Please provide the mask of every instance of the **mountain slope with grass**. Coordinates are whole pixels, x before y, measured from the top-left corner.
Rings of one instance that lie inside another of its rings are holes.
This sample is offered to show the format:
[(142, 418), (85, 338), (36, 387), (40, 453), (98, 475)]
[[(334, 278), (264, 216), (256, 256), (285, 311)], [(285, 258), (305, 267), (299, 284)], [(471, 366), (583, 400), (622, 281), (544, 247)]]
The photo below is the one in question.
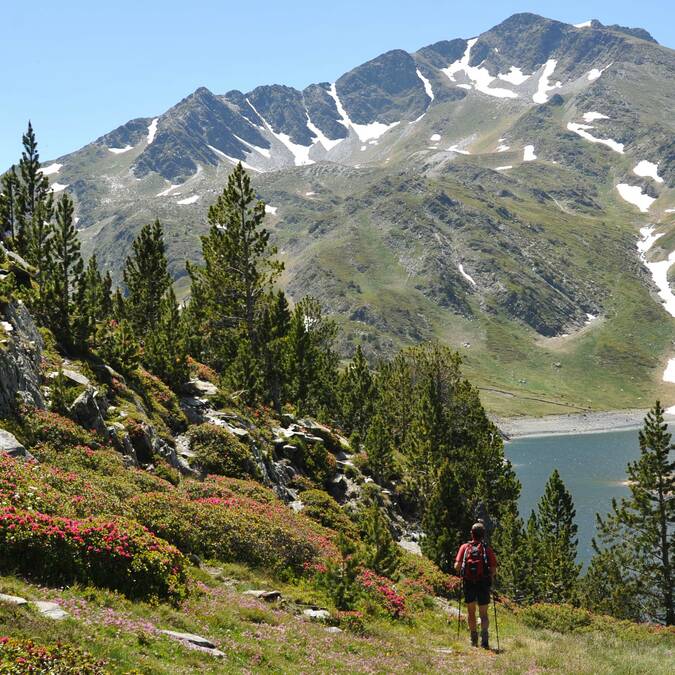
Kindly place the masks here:
[[(198, 236), (205, 232), (206, 213), (235, 163), (242, 162), (267, 205), (268, 221), (287, 269), (281, 282), (295, 301), (311, 292), (345, 329), (340, 352), (348, 358), (358, 343), (372, 360), (424, 339), (438, 339), (462, 351), (468, 372), (482, 388), (485, 405), (501, 415), (644, 407), (656, 396), (675, 403), (672, 382), (663, 374), (671, 354), (672, 317), (659, 306), (669, 292), (643, 264), (664, 262), (672, 251), (675, 167), (672, 156), (675, 52), (656, 43), (646, 31), (590, 22), (576, 27), (529, 14), (517, 14), (476, 38), (443, 41), (410, 53), (395, 49), (357, 67), (330, 83), (313, 84), (301, 91), (280, 84), (218, 94), (201, 87), (162, 115), (131, 121), (73, 153), (43, 165), (54, 189), (73, 194), (82, 244), (120, 281), (121, 261), (142, 224), (159, 218), (166, 227), (170, 267), (179, 296), (190, 294), (184, 260), (199, 260)], [(660, 236), (659, 243), (641, 256), (638, 244), (645, 226)]]

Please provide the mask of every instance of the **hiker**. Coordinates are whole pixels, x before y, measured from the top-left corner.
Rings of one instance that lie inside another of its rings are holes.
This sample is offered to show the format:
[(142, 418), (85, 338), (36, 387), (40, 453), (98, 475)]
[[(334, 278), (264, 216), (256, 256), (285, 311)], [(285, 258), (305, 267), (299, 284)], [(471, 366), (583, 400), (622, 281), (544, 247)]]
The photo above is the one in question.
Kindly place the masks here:
[(481, 645), (485, 650), (489, 648), (488, 628), (489, 624), (488, 613), (492, 583), (495, 576), (497, 564), (495, 555), (491, 547), (484, 543), (485, 527), (482, 522), (476, 522), (471, 529), (471, 540), (460, 547), (455, 560), (455, 569), (463, 581), (463, 590), (467, 611), (472, 646), (478, 646), (478, 636), (476, 620), (476, 603), (478, 607), (481, 621)]

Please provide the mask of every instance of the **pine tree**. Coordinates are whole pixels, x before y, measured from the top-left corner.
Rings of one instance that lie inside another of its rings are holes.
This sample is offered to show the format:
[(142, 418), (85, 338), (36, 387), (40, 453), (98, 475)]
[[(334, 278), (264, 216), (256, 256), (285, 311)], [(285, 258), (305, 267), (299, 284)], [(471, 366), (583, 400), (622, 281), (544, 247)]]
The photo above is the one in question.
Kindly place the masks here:
[(153, 330), (159, 319), (161, 300), (171, 284), (171, 278), (168, 272), (168, 263), (166, 258), (162, 227), (157, 219), (153, 224), (145, 225), (133, 243), (131, 255), (127, 258), (123, 272), (123, 277), (127, 292), (125, 303), (125, 314), (139, 338), (144, 338), (149, 330)]
[(375, 400), (375, 383), (367, 362), (359, 345), (351, 362), (345, 369), (340, 377), (339, 390), (341, 417), (345, 430), (350, 433), (356, 431), (362, 438), (366, 434), (373, 412)]
[(372, 419), (365, 440), (365, 448), (368, 458), (368, 464), (376, 481), (381, 484), (389, 480), (393, 474), (394, 468), (394, 450), (391, 435), (387, 427), (381, 414), (376, 413)]
[(30, 121), (27, 130), (22, 139), (23, 151), (19, 166), (20, 179), (17, 200), (16, 222), (18, 229), (16, 236), (16, 248), (18, 253), (23, 256), (36, 268), (39, 292), (43, 292), (49, 257), (48, 242), (50, 231), (49, 224), (53, 211), (53, 193), (50, 188), (48, 179), (41, 171), (36, 138)]
[(263, 393), (264, 400), (271, 402), (275, 409), (280, 412), (282, 403), (282, 388), (285, 377), (284, 362), (285, 339), (289, 330), (291, 318), (291, 314), (285, 294), (280, 290), (268, 298), (259, 329)]
[(283, 264), (275, 260), (276, 248), (269, 244), (269, 233), (262, 225), (265, 215), (264, 203), (256, 199), (249, 177), (240, 162), (229, 176), (227, 186), (209, 210), (210, 231), (202, 240), (203, 266), (188, 266), (194, 293), (202, 303), (201, 314), (203, 338), (202, 342), (207, 362), (214, 367), (225, 370), (240, 351), (240, 341), (245, 338), (250, 344), (250, 351), (256, 358), (260, 358), (259, 325), (274, 283), (283, 269)]
[(73, 291), (78, 284), (83, 270), (83, 263), (80, 251), (80, 244), (73, 217), (74, 211), (74, 205), (67, 193), (59, 201), (56, 208), (56, 221), (50, 243), (51, 251), (51, 271), (49, 277), (50, 289), (54, 297), (48, 312), (50, 317), (49, 323), (56, 334), (66, 345), (72, 346), (74, 342), (72, 316), (75, 310), (72, 300)]
[(598, 516), (598, 541), (593, 543), (597, 554), (591, 567), (595, 581), (617, 579), (622, 581), (612, 607), (605, 604), (604, 610), (618, 606), (640, 606), (635, 618), (675, 625), (675, 611), (673, 603), (673, 545), (675, 541), (675, 463), (671, 454), (675, 448), (663, 418), (664, 411), (658, 401), (646, 417), (639, 435), (640, 459), (627, 465), (627, 473), (630, 496), (619, 501), (613, 500), (611, 513), (604, 519)]
[(528, 575), (528, 557), (532, 555), (528, 547), (523, 521), (518, 515), (517, 509), (513, 505), (503, 515), (495, 531), (492, 544), (499, 562), (499, 573), (497, 577), (498, 589), (507, 596), (517, 602), (522, 603), (527, 600), (530, 585)]
[(73, 341), (82, 349), (86, 347), (89, 339), (94, 337), (98, 323), (112, 317), (112, 307), (111, 290), (112, 282), (108, 272), (103, 278), (98, 268), (97, 255), (93, 255), (89, 260), (84, 271), (79, 277), (74, 300), (75, 310), (73, 318)]
[(397, 545), (394, 541), (390, 531), (388, 522), (376, 498), (372, 497), (368, 502), (361, 516), (361, 526), (364, 544), (362, 559), (366, 567), (383, 576), (393, 578), (398, 567), (400, 556)]
[(424, 534), (421, 544), (422, 552), (439, 566), (444, 572), (450, 572), (454, 561), (454, 554), (457, 550), (462, 540), (462, 535), (470, 526), (468, 519), (469, 511), (463, 497), (461, 487), (454, 468), (450, 461), (445, 460), (430, 487), (430, 496), (427, 501), (427, 508), (423, 511), (422, 524), (422, 530)]
[(169, 287), (160, 304), (160, 310), (158, 322), (146, 337), (143, 360), (148, 369), (170, 386), (175, 388), (186, 382), (189, 377), (187, 361), (187, 353), (183, 325), (178, 305), (173, 288)]
[(111, 320), (102, 323), (98, 328), (95, 340), (97, 352), (104, 361), (123, 374), (133, 375), (140, 364), (141, 350), (130, 323), (126, 320), (119, 321)]
[(286, 398), (295, 405), (301, 414), (329, 415), (336, 409), (336, 397), (335, 392), (338, 375), (338, 357), (334, 349), (334, 343), (337, 331), (336, 323), (324, 316), (319, 302), (311, 297), (305, 297), (297, 304), (293, 312), (286, 342), (286, 365), (287, 379)]
[(0, 240), (8, 237), (14, 247), (17, 230), (19, 181), (16, 172), (16, 168), (13, 164), (9, 171), (2, 176), (0, 196)]
[(539, 545), (535, 552), (540, 599), (549, 602), (559, 603), (570, 602), (575, 599), (578, 577), (581, 566), (576, 563), (577, 545), (577, 526), (574, 521), (576, 514), (572, 498), (560, 477), (558, 470), (554, 470), (545, 487), (544, 493), (538, 505), (537, 523)]

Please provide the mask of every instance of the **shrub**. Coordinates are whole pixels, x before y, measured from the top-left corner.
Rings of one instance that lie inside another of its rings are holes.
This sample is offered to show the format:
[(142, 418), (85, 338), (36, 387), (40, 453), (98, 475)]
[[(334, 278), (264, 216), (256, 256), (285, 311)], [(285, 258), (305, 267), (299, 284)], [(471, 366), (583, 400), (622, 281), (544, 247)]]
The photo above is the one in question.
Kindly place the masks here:
[(136, 518), (158, 536), (172, 543), (184, 552), (228, 562), (242, 562), (278, 571), (285, 570), (300, 572), (306, 563), (334, 555), (335, 551), (329, 532), (302, 516), (294, 513), (279, 501), (272, 503), (261, 503), (245, 497), (220, 498), (212, 497), (193, 501), (173, 495), (155, 493), (139, 495), (132, 500), (131, 505)]
[(0, 673), (49, 673), (53, 675), (62, 675), (73, 673), (77, 673), (81, 675), (101, 675), (106, 672), (104, 661), (97, 660), (85, 652), (73, 646), (59, 643), (52, 645), (38, 645), (31, 640), (0, 637)]
[(221, 476), (210, 475), (203, 481), (187, 481), (184, 490), (192, 500), (203, 499), (211, 497), (219, 497), (225, 499), (237, 496), (247, 497), (257, 502), (268, 503), (278, 502), (278, 498), (274, 491), (253, 480), (246, 480)]
[(533, 628), (546, 629), (561, 633), (567, 633), (580, 632), (592, 625), (592, 614), (587, 610), (575, 608), (569, 605), (544, 604), (540, 603), (521, 609), (518, 614), (523, 623)]
[(187, 427), (187, 418), (182, 410), (177, 396), (161, 379), (141, 368), (137, 372), (138, 383), (145, 402), (152, 411), (158, 415), (171, 431), (176, 432), (184, 431)]
[(176, 469), (165, 462), (163, 462), (154, 467), (154, 475), (176, 487), (180, 484), (180, 472)]
[(326, 448), (322, 442), (308, 443), (300, 437), (296, 436), (291, 439), (290, 444), (296, 447), (297, 451), (296, 457), (299, 465), (306, 475), (318, 485), (325, 486), (336, 471), (336, 462), (335, 458)]
[(188, 433), (192, 450), (195, 454), (194, 462), (207, 473), (216, 474), (237, 478), (259, 477), (259, 471), (254, 458), (249, 448), (243, 444), (228, 431), (221, 427), (206, 423), (191, 428)]
[(358, 611), (338, 611), (336, 617), (338, 626), (343, 629), (356, 635), (361, 636), (365, 635), (366, 629), (362, 613)]
[(400, 618), (405, 614), (406, 608), (406, 603), (404, 597), (394, 587), (390, 580), (384, 577), (379, 576), (370, 570), (363, 569), (357, 579), (367, 596), (380, 608), (394, 618)]
[(95, 434), (84, 429), (71, 420), (57, 413), (25, 407), (21, 411), (21, 419), (24, 438), (30, 446), (40, 443), (46, 443), (56, 447), (71, 445), (93, 445), (96, 440)]
[(459, 577), (452, 576), (442, 572), (435, 563), (424, 556), (417, 555), (403, 550), (400, 557), (398, 570), (400, 577), (419, 581), (431, 590), (432, 594), (449, 599), (456, 597), (456, 592), (461, 583)]
[(354, 539), (358, 538), (358, 532), (356, 526), (332, 497), (325, 492), (320, 490), (312, 489), (300, 493), (299, 497), (303, 504), (302, 513), (308, 517), (326, 527), (342, 533)]
[(77, 582), (87, 583), (116, 590), (132, 598), (162, 598), (178, 600), (186, 595), (185, 560), (178, 550), (155, 536), (133, 521), (122, 519), (89, 518), (80, 521), (6, 507), (0, 511), (0, 548), (4, 551), (0, 564), (5, 571), (16, 570), (42, 582), (62, 584)]

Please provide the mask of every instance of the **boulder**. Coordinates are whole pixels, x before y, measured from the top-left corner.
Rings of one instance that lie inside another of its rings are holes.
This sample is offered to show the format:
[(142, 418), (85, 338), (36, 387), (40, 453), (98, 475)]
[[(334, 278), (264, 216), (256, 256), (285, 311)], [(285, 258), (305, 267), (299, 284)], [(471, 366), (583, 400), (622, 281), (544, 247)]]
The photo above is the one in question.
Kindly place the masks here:
[(28, 603), (33, 607), (41, 614), (46, 617), (55, 620), (62, 620), (68, 617), (69, 615), (66, 611), (61, 608), (57, 603), (45, 601), (36, 601)]
[(42, 338), (30, 314), (21, 302), (6, 305), (4, 319), (12, 328), (11, 332), (7, 332), (7, 338), (0, 351), (0, 417), (10, 417), (16, 410), (18, 400), (43, 410), (45, 406), (40, 387), (40, 366), (43, 343)]
[(17, 596), (2, 594), (0, 592), (0, 603), (1, 603), (19, 606), (21, 605), (25, 605), (29, 602), (27, 600), (21, 597)]
[(306, 609), (302, 612), (304, 616), (311, 620), (324, 621), (330, 618), (330, 611), (323, 609)]
[(194, 634), (179, 632), (168, 630), (160, 630), (161, 633), (179, 641), (191, 648), (206, 652), (217, 657), (223, 657), (225, 656), (224, 652), (220, 651), (213, 642), (201, 636)]
[(207, 381), (199, 379), (193, 379), (189, 381), (188, 386), (189, 390), (199, 396), (217, 396), (219, 392), (217, 386)]
[(69, 416), (80, 425), (87, 429), (94, 429), (97, 433), (107, 436), (108, 431), (104, 417), (107, 409), (107, 402), (95, 389), (88, 387), (83, 393), (78, 396), (69, 408)]
[(16, 439), (14, 435), (5, 430), (0, 429), (0, 454), (6, 454), (16, 458), (31, 459), (29, 460), (35, 459), (24, 446)]
[(271, 591), (261, 590), (247, 590), (242, 594), (247, 595), (263, 600), (267, 602), (273, 602), (281, 600), (282, 596), (281, 592), (276, 590)]
[[(87, 387), (91, 385), (89, 378), (82, 374), (76, 371), (67, 368), (63, 368), (61, 372), (63, 376), (75, 384)], [(55, 379), (59, 375), (59, 371), (53, 371), (47, 376), (51, 379)]]

